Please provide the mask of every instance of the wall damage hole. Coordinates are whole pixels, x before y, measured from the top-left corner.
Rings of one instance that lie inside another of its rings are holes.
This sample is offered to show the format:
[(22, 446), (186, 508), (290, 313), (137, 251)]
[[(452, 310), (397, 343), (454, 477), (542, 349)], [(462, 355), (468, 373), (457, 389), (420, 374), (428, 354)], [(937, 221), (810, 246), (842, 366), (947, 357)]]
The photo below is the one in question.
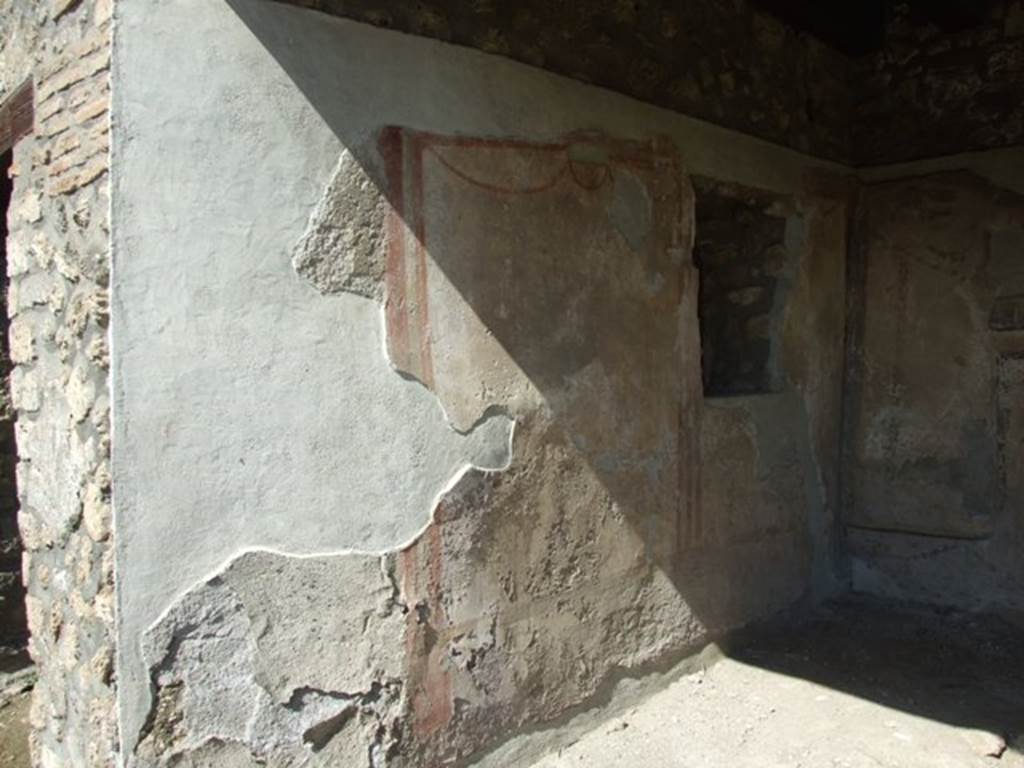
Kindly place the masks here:
[(698, 309), (702, 349), (702, 373), (705, 396), (731, 396), (777, 392), (780, 388), (774, 357), (780, 326), (788, 252), (785, 244), (787, 220), (765, 197), (730, 186), (695, 179), (696, 237), (693, 259), (701, 274)]
[(352, 708), (345, 709), (335, 715), (308, 728), (303, 734), (303, 742), (309, 745), (313, 752), (318, 752), (324, 749), (334, 737), (340, 732), (356, 713), (356, 708), (353, 704)]

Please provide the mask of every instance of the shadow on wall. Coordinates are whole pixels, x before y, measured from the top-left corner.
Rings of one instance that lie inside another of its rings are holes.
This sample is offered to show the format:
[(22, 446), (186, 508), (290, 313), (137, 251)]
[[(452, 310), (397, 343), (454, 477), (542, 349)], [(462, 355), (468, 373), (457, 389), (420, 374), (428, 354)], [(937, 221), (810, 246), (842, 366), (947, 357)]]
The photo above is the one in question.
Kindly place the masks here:
[[(324, 20), (267, 3), (230, 0), (230, 5), (290, 77), (345, 147), (334, 175), (293, 254), (296, 271), (324, 293), (351, 292), (383, 303), (391, 363), (435, 392), (455, 430), (470, 430), (485, 413), (503, 412), (516, 421), (512, 463), (502, 472), (471, 471), (441, 500), (425, 533), (393, 557), (397, 600), (406, 610), (400, 648), (403, 668), (397, 680), (387, 680), (302, 735), (328, 761), (337, 736), (355, 724), (389, 732), (368, 738), (382, 756), (405, 755), (416, 766), (463, 760), (527, 725), (548, 722), (608, 691), (615, 678), (664, 666), (728, 630), (786, 608), (802, 598), (813, 582), (809, 495), (824, 495), (807, 449), (794, 448), (795, 489), (777, 500), (777, 512), (796, 497), (802, 514), (783, 509), (785, 524), (742, 540), (726, 540), (717, 521), (704, 520), (700, 473), (704, 416), (697, 315), (697, 274), (691, 262), (693, 192), (674, 145), (667, 140), (625, 141), (587, 131), (532, 141), (444, 135), (395, 124), (386, 100), (401, 72), (379, 69), (380, 123), (373, 131), (354, 129), (349, 105), (334, 97), (333, 83), (359, 74), (331, 69), (331, 35), (301, 45), (302, 35), (318, 35)], [(756, 485), (773, 463), (743, 418), (726, 427), (751, 453), (744, 471)], [(794, 444), (808, 441), (807, 415), (796, 391), (780, 396), (780, 412), (795, 414), (781, 431)], [(397, 685), (411, 716), (362, 716), (388, 699), (380, 693)], [(154, 709), (173, 708), (182, 683), (171, 676), (156, 681)]]
[(1018, 309), (1024, 296), (1024, 198), (968, 172), (949, 172), (870, 185), (863, 190), (857, 233), (861, 275), (850, 294), (861, 303), (849, 387), (848, 472), (850, 547), (856, 589), (967, 608), (1024, 610), (1024, 484), (1020, 481), (1024, 441), (1021, 389), (1024, 352), (1024, 313)]

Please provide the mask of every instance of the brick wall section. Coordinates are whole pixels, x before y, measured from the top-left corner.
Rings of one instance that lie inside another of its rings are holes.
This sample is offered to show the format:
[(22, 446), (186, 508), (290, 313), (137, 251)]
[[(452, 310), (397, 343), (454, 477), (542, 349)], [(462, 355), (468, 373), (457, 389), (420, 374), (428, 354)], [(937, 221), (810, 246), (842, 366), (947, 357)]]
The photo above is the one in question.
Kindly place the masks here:
[(11, 394), (17, 417), (19, 523), (24, 544), (23, 577), (26, 583), (31, 653), (40, 668), (31, 717), (33, 758), (37, 766), (112, 766), (117, 742), (113, 672), (114, 607), (110, 504), (107, 298), (110, 258), (109, 217), (109, 76), (112, 0), (39, 0), (33, 3), (0, 3), (6, 37), (0, 50), (0, 97), (5, 97), (24, 79), (35, 81), (34, 133), (15, 144), (8, 246)]

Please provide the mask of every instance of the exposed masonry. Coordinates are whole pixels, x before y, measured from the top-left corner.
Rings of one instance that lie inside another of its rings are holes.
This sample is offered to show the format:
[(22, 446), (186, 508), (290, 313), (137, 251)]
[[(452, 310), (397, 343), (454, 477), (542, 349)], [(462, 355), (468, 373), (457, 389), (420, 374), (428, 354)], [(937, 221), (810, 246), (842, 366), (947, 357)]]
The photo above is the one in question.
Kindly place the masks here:
[(343, 152), (323, 197), (312, 214), (307, 230), (298, 243), (293, 254), (293, 264), (297, 272), (308, 280), (320, 291), (327, 294), (347, 291), (380, 301), (383, 297), (383, 280), (385, 265), (384, 223), (387, 209), (385, 198), (348, 149)]
[(40, 668), (31, 715), (33, 760), (44, 768), (113, 766), (117, 734), (112, 673), (114, 605), (110, 507), (107, 288), (109, 277), (109, 228), (108, 221), (110, 0), (13, 3), (5, 19), (11, 26), (10, 47), (0, 53), (0, 95), (6, 96), (27, 79), (35, 80), (35, 132), (17, 143), (14, 153), (14, 195), (10, 211), (8, 253), (12, 403), (17, 411), (18, 482), (21, 508), (18, 521), (26, 550), (24, 561), (31, 653)]
[(853, 76), (858, 84), (853, 129), (853, 162), (859, 165), (876, 165), (989, 148), (1019, 145), (1024, 139), (1024, 101), (1020, 97), (1020, 84), (1024, 75), (1024, 3), (1019, 0), (995, 0), (991, 2), (965, 5), (961, 11), (982, 17), (976, 28), (952, 34), (933, 25), (922, 27), (910, 14), (912, 3), (896, 4), (887, 28), (885, 49), (855, 62)]
[[(11, 402), (8, 384), (12, 367), (8, 346), (9, 319), (6, 310), (7, 277), (5, 268), (0, 280), (4, 294), (3, 313), (0, 317), (0, 420), (0, 656), (8, 649), (18, 651), (27, 640), (24, 593), (21, 575), (22, 548), (17, 526), (18, 503), (15, 477), (17, 461), (14, 427), (15, 411)], [(6, 212), (10, 196), (11, 182), (6, 173), (6, 165), (11, 155), (8, 149), (4, 154), (3, 176), (0, 180), (0, 206)], [(20, 133), (11, 129), (11, 113), (7, 103), (0, 114), (0, 148), (7, 148), (11, 141), (2, 135), (3, 130), (11, 130), (12, 136)], [(0, 218), (0, 237), (5, 244), (8, 237), (6, 215)], [(28, 93), (27, 102), (32, 99)]]
[(381, 765), (400, 733), (404, 650), (402, 639), (407, 608), (400, 603), (392, 557), (357, 555), (298, 558), (267, 552), (249, 552), (233, 560), (225, 570), (178, 601), (144, 638), (144, 655), (151, 669), (155, 703), (137, 752), (144, 765), (176, 765), (188, 755), (221, 749), (217, 744), (240, 745), (270, 765), (346, 766)]
[(773, 367), (773, 348), (779, 343), (777, 323), (773, 323), (773, 311), (783, 304), (782, 274), (789, 260), (785, 242), (787, 221), (782, 212), (769, 209), (769, 203), (754, 196), (744, 197), (733, 189), (730, 194), (712, 184), (705, 182), (698, 186), (697, 207), (697, 238), (694, 257), (700, 273), (700, 315), (705, 395), (712, 396), (751, 394), (778, 391), (782, 386)]

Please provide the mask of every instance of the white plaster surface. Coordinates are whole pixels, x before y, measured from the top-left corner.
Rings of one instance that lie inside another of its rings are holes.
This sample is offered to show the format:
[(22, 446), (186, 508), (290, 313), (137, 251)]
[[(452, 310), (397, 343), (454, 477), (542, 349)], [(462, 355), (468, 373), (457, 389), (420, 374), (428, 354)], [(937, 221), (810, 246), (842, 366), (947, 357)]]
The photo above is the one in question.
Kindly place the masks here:
[(183, 593), (247, 550), (260, 547), (292, 555), (389, 550), (411, 539), (428, 521), (434, 500), (466, 467), (501, 468), (508, 460), (510, 423), (494, 415), (466, 436), (451, 429), (436, 398), (421, 385), (395, 374), (384, 355), (381, 308), (375, 301), (348, 294), (323, 295), (296, 273), (289, 258), (345, 149), (372, 166), (374, 134), (387, 125), (481, 136), (549, 139), (590, 127), (624, 139), (666, 134), (678, 143), (689, 170), (779, 191), (799, 190), (808, 171), (837, 168), (777, 147), (495, 57), (376, 29), (261, 0), (131, 0), (119, 4), (115, 62), (113, 233), (114, 481), (120, 633), (118, 669), (122, 738), (128, 754), (149, 707), (149, 691), (138, 639)]

